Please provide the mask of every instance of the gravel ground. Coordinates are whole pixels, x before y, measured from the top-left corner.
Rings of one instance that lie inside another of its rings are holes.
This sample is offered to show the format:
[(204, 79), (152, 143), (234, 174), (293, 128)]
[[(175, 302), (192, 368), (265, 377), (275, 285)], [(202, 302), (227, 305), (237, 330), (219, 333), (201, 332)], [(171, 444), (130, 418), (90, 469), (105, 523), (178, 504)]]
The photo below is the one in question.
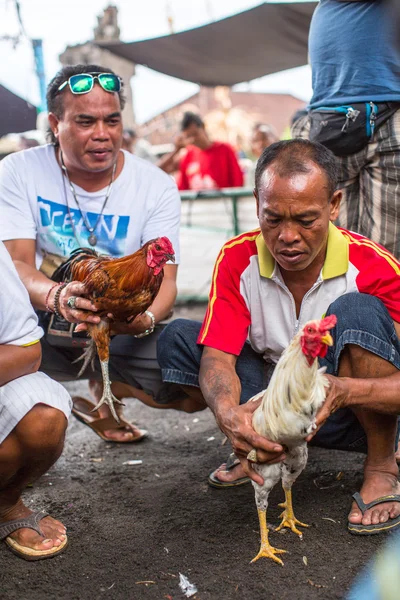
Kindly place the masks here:
[[(54, 559), (32, 563), (22, 561), (9, 552), (3, 543), (0, 547), (0, 598), (9, 600), (58, 599), (179, 600), (185, 597), (179, 587), (179, 573), (184, 574), (199, 590), (192, 598), (199, 600), (253, 600), (257, 598), (308, 600), (343, 598), (352, 580), (385, 538), (378, 536), (356, 538), (346, 532), (346, 518), (352, 493), (360, 488), (363, 456), (311, 448), (308, 466), (295, 485), (293, 494), (296, 516), (310, 525), (302, 541), (290, 532), (270, 534), (271, 543), (290, 552), (283, 557), (285, 564), (283, 568), (265, 559), (249, 564), (259, 547), (258, 519), (251, 484), (230, 490), (214, 490), (207, 486), (207, 474), (227, 457), (229, 450), (209, 411), (188, 415), (171, 410), (152, 410), (134, 399), (127, 401), (126, 414), (150, 432), (150, 437), (139, 444), (107, 444), (74, 418), (70, 421), (64, 453), (57, 464), (24, 494), (28, 506), (45, 508), (68, 526), (70, 546), (65, 553)], [(269, 524), (277, 525), (283, 493), (277, 486), (270, 496)], [(176, 311), (179, 315), (196, 317), (204, 307), (190, 307)], [(86, 393), (86, 383), (68, 384), (71, 392)], [(125, 464), (133, 460), (142, 460), (140, 465)]]

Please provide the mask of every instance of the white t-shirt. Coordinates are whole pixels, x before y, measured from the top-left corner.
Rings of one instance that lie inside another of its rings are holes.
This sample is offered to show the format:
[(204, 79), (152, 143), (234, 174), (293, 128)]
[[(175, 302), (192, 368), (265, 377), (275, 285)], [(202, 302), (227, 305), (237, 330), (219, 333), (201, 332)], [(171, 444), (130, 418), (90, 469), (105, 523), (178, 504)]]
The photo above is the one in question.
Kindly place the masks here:
[(3, 243), (0, 241), (0, 266), (2, 279), (2, 283), (0, 287), (0, 344), (5, 345), (9, 344), (19, 346), (29, 345), (39, 340), (43, 335), (43, 330), (38, 325), (38, 319), (30, 303), (28, 292), (20, 279), (9, 254)]
[[(84, 220), (66, 180), (56, 159), (54, 146), (50, 144), (8, 155), (0, 164), (0, 240), (23, 239), (35, 239), (37, 243), (37, 268), (39, 268), (46, 252), (67, 258), (78, 247), (90, 247), (88, 241), (89, 233), (85, 226)], [(179, 263), (180, 196), (172, 178), (155, 166), (123, 150), (125, 162), (121, 173), (115, 180), (103, 214), (99, 217), (108, 188), (90, 193), (73, 184), (87, 223), (92, 227), (98, 222), (95, 232), (98, 240), (95, 250), (114, 256), (123, 256), (133, 253), (149, 240), (161, 236), (167, 236), (174, 246), (176, 263)]]

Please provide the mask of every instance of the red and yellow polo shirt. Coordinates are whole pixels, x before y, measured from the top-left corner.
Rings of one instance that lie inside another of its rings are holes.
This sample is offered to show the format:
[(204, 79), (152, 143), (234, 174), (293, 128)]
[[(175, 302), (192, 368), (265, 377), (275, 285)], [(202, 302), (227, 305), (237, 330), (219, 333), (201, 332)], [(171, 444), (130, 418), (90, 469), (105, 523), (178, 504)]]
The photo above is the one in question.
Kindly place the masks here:
[(330, 224), (325, 263), (316, 282), (303, 298), (300, 313), (297, 319), (294, 299), (282, 278), (279, 268), (264, 242), (260, 229), (242, 234), (227, 242), (223, 247), (215, 264), (208, 307), (197, 343), (239, 356), (247, 338), (255, 351), (264, 355), (264, 359), (276, 363), (283, 351), (300, 328), (309, 320), (321, 318), (335, 299), (347, 293), (354, 292), (366, 293), (377, 297), (384, 303), (394, 321), (400, 322), (400, 263), (383, 247), (362, 236)]

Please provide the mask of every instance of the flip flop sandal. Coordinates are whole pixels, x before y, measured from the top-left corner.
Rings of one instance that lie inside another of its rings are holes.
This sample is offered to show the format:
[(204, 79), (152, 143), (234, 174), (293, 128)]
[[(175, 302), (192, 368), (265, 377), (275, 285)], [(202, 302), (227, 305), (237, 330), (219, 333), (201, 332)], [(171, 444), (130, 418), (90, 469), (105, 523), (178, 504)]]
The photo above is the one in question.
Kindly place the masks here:
[[(117, 424), (113, 417), (108, 417), (102, 418), (97, 411), (91, 412), (95, 405), (85, 398), (75, 396), (72, 398), (73, 402), (72, 414), (81, 422), (93, 430), (100, 438), (109, 443), (137, 443), (149, 435), (147, 430), (137, 428), (132, 424), (120, 417), (120, 424)], [(111, 429), (115, 429), (133, 432), (134, 438), (127, 440), (117, 440), (111, 439), (105, 436), (103, 432)]]
[[(211, 487), (219, 489), (228, 488), (239, 486), (249, 483), (251, 481), (249, 477), (245, 476), (231, 482), (225, 482), (220, 480), (216, 475), (218, 468), (208, 475), (208, 483)], [(234, 469), (240, 462), (234, 453), (231, 453), (226, 463), (225, 471), (230, 471)]]
[[(356, 524), (348, 522), (348, 530), (351, 534), (358, 535), (369, 535), (378, 534), (392, 529), (400, 525), (400, 515), (391, 520), (390, 518), (388, 522), (368, 525)], [(362, 500), (361, 495), (357, 492), (352, 496), (363, 514), (369, 509), (382, 503), (390, 501), (400, 502), (400, 495), (388, 495), (380, 497), (373, 501), (366, 503)]]
[(24, 528), (32, 529), (44, 537), (45, 537), (39, 526), (39, 522), (49, 514), (44, 511), (37, 511), (28, 517), (10, 521), (0, 524), (0, 540), (4, 540), (9, 549), (18, 556), (26, 560), (31, 561), (39, 560), (53, 557), (63, 552), (66, 548), (68, 544), (68, 539), (67, 536), (61, 545), (47, 550), (38, 550), (21, 545), (15, 540), (8, 535), (19, 529)]

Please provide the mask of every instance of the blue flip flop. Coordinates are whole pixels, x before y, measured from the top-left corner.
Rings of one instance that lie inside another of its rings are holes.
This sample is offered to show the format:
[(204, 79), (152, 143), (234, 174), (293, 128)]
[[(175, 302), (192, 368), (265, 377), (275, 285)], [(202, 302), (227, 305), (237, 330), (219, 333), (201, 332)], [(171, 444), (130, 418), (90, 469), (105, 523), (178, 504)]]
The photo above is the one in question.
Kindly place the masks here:
[[(386, 523), (382, 523), (367, 525), (363, 525), (362, 523), (356, 524), (348, 522), (348, 530), (351, 534), (358, 535), (369, 535), (378, 534), (393, 529), (400, 525), (400, 515), (393, 519), (389, 519)], [(369, 509), (379, 504), (391, 501), (400, 502), (400, 495), (388, 495), (380, 497), (368, 503), (364, 502), (360, 494), (357, 492), (352, 496), (363, 514)]]

